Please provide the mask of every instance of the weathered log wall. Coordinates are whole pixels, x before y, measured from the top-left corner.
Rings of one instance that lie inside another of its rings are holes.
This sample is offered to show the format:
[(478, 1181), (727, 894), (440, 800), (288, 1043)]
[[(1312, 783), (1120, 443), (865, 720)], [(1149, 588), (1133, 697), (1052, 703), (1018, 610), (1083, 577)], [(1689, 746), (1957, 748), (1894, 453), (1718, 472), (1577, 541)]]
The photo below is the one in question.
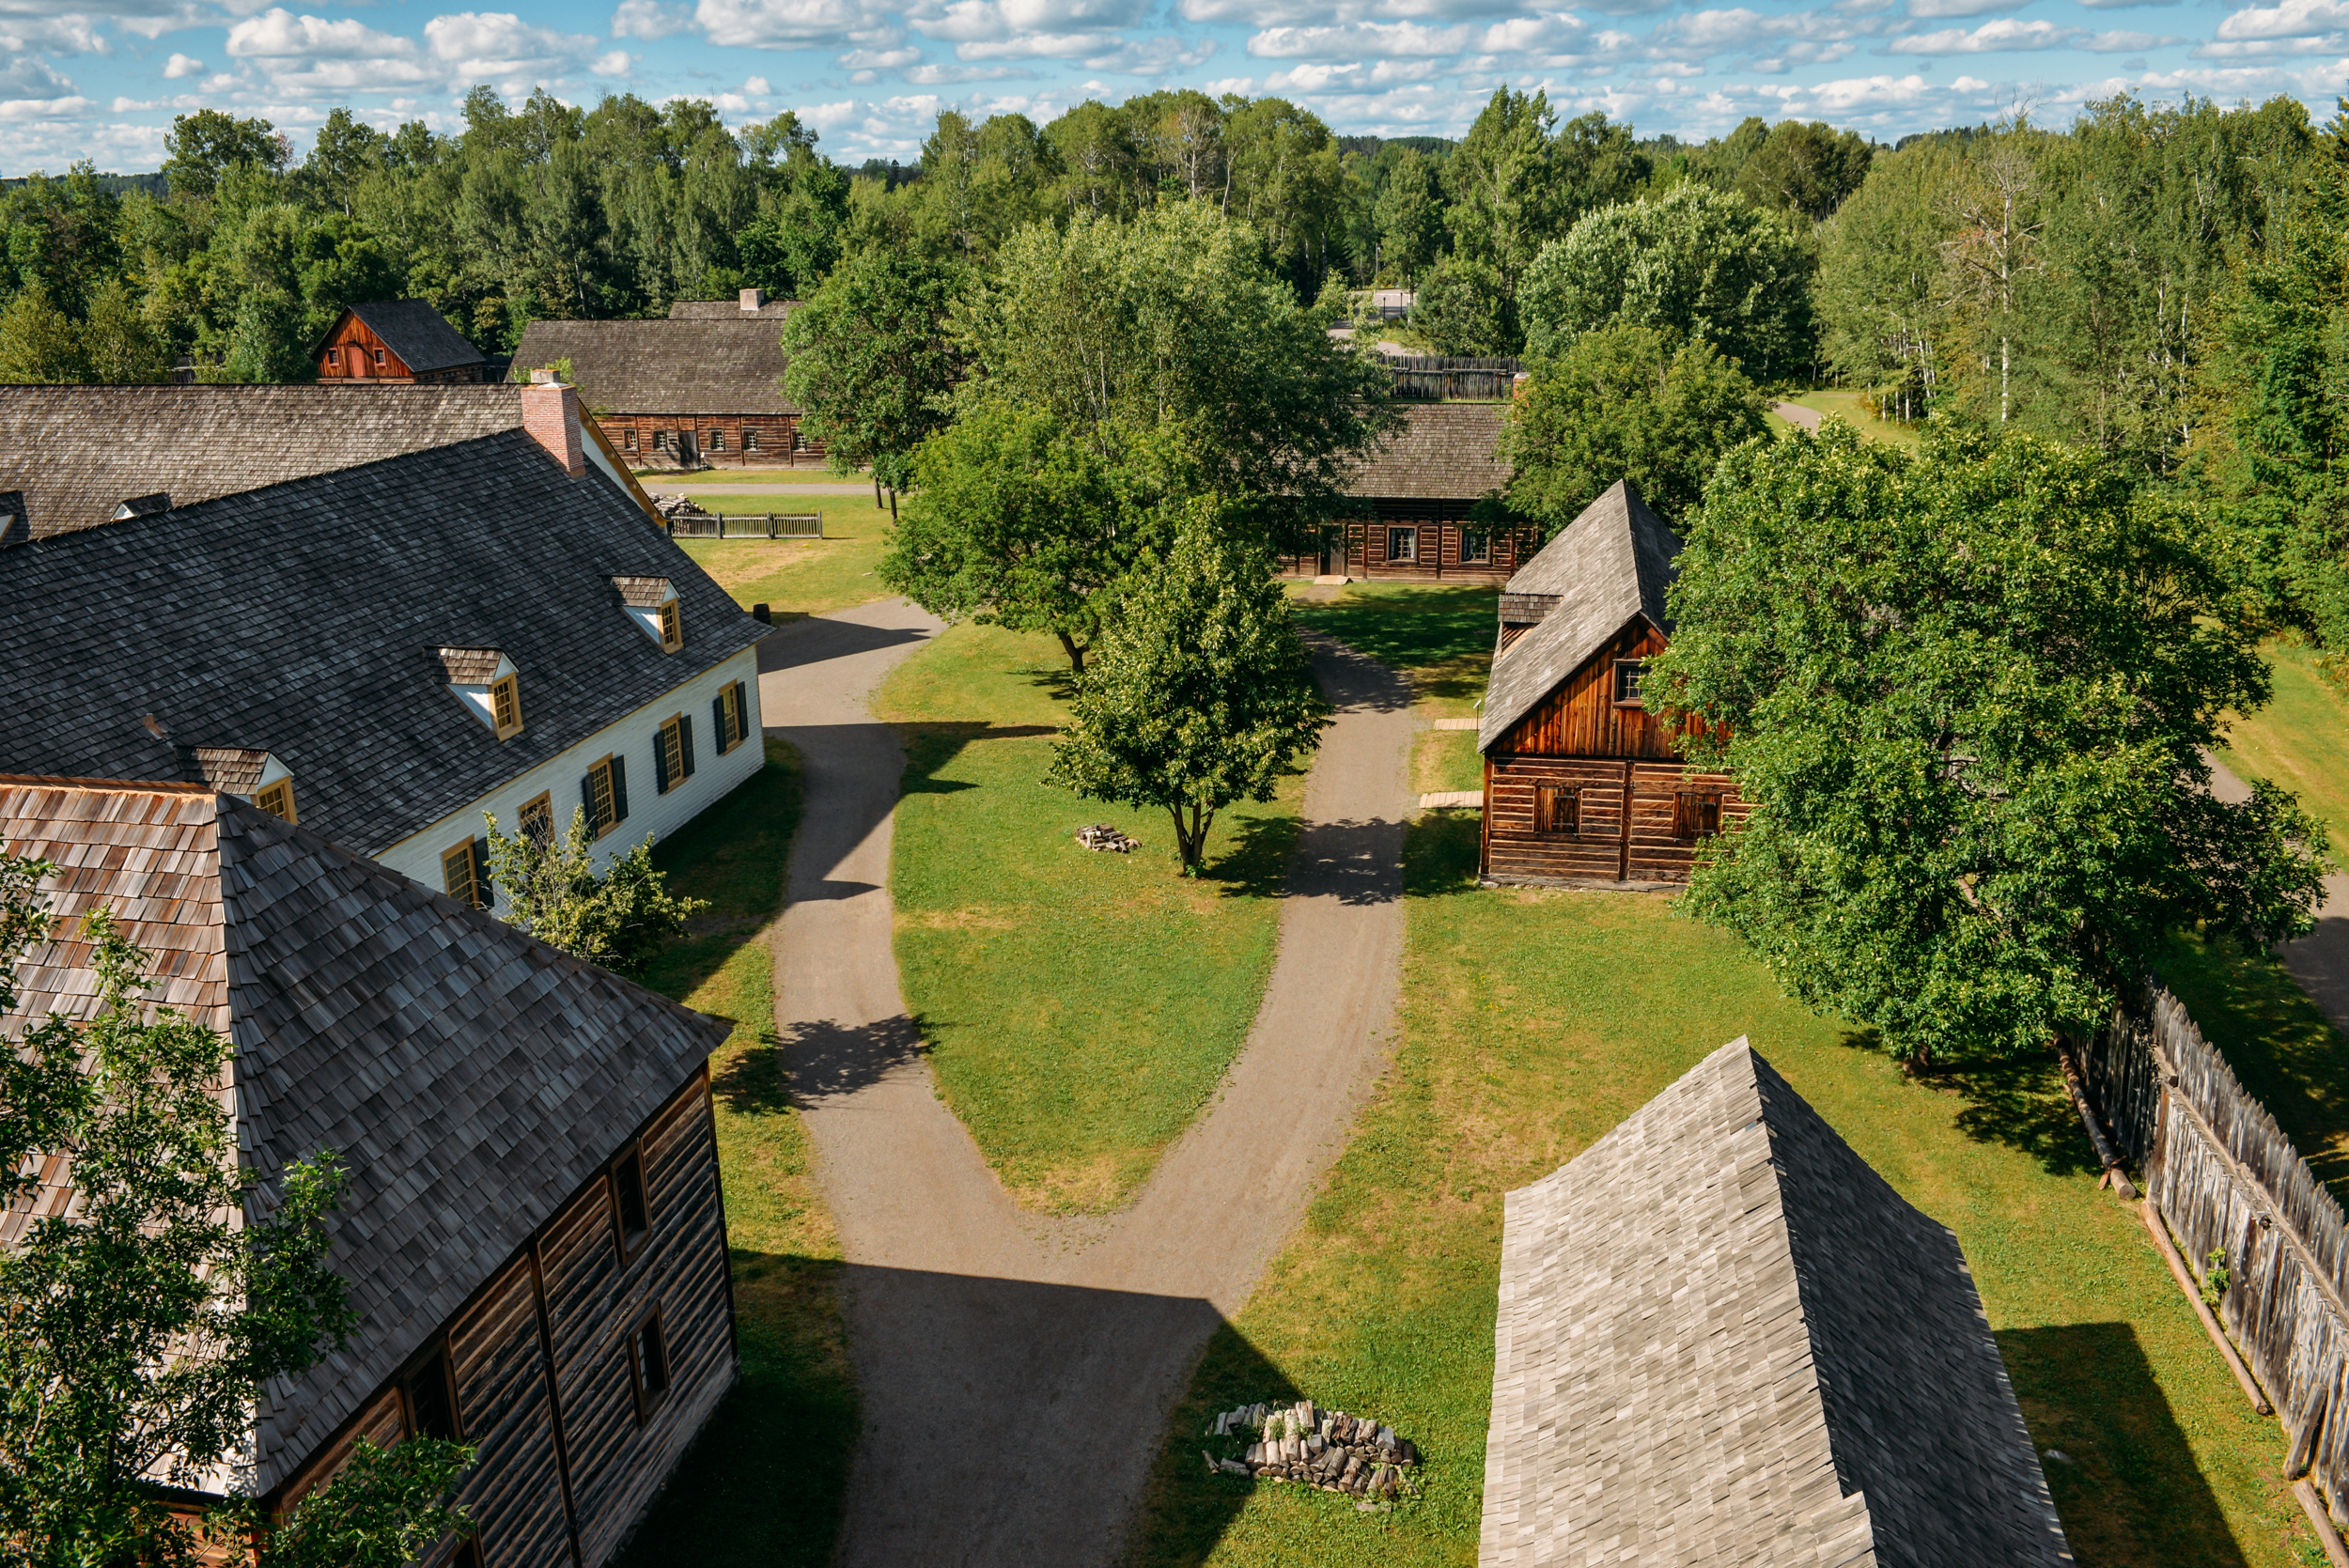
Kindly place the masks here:
[(2349, 1521), (2349, 1218), (2260, 1103), (2246, 1092), (2174, 996), (2155, 985), (2139, 1011), (2123, 1010), (2082, 1055), (2082, 1077), (2126, 1157), (2140, 1167), (2148, 1195), (2173, 1233), (2198, 1278), (2206, 1278), (2211, 1253), (2223, 1252), (2230, 1279), (2217, 1312), (2295, 1438), (2316, 1422), (2310, 1478), (2336, 1522)]

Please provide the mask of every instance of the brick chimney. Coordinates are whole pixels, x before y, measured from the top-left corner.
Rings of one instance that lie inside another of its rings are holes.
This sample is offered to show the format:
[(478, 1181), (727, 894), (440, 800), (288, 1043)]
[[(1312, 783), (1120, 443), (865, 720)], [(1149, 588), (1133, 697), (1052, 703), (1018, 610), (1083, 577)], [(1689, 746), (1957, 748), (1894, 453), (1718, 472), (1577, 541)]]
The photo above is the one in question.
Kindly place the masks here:
[(558, 380), (552, 370), (541, 369), (531, 371), (531, 383), (521, 390), (523, 428), (574, 477), (585, 473), (584, 446), (577, 388)]
[(754, 314), (762, 309), (764, 302), (764, 291), (759, 288), (744, 288), (739, 291), (739, 301), (740, 311), (745, 314)]

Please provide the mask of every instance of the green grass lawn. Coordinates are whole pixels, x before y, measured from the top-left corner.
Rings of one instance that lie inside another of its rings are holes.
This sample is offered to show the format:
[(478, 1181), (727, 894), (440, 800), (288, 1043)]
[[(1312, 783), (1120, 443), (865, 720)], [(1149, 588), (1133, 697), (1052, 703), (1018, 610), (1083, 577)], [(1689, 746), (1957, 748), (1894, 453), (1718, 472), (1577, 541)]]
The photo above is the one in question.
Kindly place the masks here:
[[(902, 664), (881, 690), (875, 710), (905, 727), (910, 760), (896, 818), (892, 881), (903, 990), (927, 1041), (941, 1089), (1012, 1195), (1027, 1207), (1058, 1212), (1106, 1212), (1128, 1199), (1211, 1094), (1254, 1019), (1273, 955), (1281, 879), (1297, 830), (1302, 778), (1290, 778), (1273, 803), (1227, 809), (1210, 839), (1206, 877), (1180, 879), (1166, 818), (1087, 800), (1044, 784), (1052, 731), (1063, 722), (1065, 660), (1054, 640), (965, 624), (953, 629)], [(1130, 857), (1089, 852), (1073, 843), (1076, 829), (1109, 822), (1143, 842)]]
[[(1352, 584), (1332, 601), (1303, 601), (1297, 606), (1298, 620), (1408, 674), (1412, 681), (1415, 715), (1424, 720), (1474, 717), (1485, 691), (1497, 635), (1498, 589), (1486, 586)], [(1411, 785), (1415, 793), (1482, 789), (1482, 763), (1474, 732), (1425, 730), (1416, 739)]]
[(2316, 650), (2298, 644), (2269, 644), (2264, 649), (2273, 672), (2273, 700), (2254, 715), (2232, 720), (2228, 745), (2217, 755), (2240, 778), (2267, 780), (2297, 795), (2305, 807), (2328, 824), (2333, 857), (2349, 865), (2349, 696), (2319, 671)]
[(760, 602), (770, 603), (776, 621), (839, 609), (888, 596), (875, 573), (890, 521), (886, 507), (875, 508), (868, 495), (800, 496), (752, 492), (692, 492), (692, 499), (706, 510), (725, 513), (822, 510), (827, 537), (819, 541), (680, 539), (676, 542), (745, 608)]
[(830, 1560), (858, 1426), (857, 1401), (836, 1294), (842, 1259), (837, 1238), (815, 1185), (804, 1127), (786, 1096), (773, 1017), (770, 926), (780, 909), (787, 851), (800, 812), (800, 773), (791, 750), (770, 739), (766, 768), (654, 851), (674, 890), (712, 901), (687, 936), (661, 955), (647, 983), (690, 1006), (734, 1020), (734, 1032), (711, 1063), (741, 1366), (738, 1382), (653, 1506), (622, 1560), (622, 1568), (691, 1561), (698, 1568), (818, 1568)]
[[(1445, 814), (1415, 824), (1407, 846), (1408, 937), (1399, 1056), (1307, 1218), (1236, 1323), (1218, 1333), (1176, 1414), (1130, 1558), (1138, 1564), (1376, 1561), (1388, 1566), (1472, 1563), (1478, 1533), (1502, 1193), (1554, 1171), (1723, 1042), (1744, 1034), (1901, 1193), (1959, 1234), (2037, 1445), (2062, 1449), (2077, 1463), (2046, 1467), (2077, 1560), (2085, 1566), (2318, 1563), (2324, 1560), (2280, 1479), (2281, 1429), (2248, 1408), (2131, 1210), (2097, 1188), (2091, 1155), (2049, 1063), (1974, 1067), (1916, 1084), (1837, 1022), (1791, 1004), (1730, 934), (1687, 922), (1660, 896), (1475, 887), (1475, 819)], [(1201, 1474), (1194, 1436), (1213, 1409), (1268, 1397), (1305, 1397), (1388, 1420), (1426, 1450), (1426, 1498), (1388, 1516), (1359, 1515), (1342, 1497)]]
[[(1799, 393), (1782, 399), (1844, 420), (1868, 438), (1913, 447), (1919, 443), (1918, 430), (1896, 420), (1880, 420), (1859, 391), (1829, 388)], [(1781, 422), (1774, 412), (1768, 416), (1774, 422)]]

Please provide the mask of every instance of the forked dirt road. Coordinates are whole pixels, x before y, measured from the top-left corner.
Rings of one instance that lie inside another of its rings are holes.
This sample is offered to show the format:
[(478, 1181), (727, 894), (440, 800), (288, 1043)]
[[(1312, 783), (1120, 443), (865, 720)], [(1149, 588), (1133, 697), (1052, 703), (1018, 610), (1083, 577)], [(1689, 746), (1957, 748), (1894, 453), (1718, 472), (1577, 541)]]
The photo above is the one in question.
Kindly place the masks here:
[(1237, 1311), (1295, 1221), (1376, 1080), (1392, 1028), (1402, 945), (1400, 854), (1410, 727), (1407, 684), (1385, 667), (1331, 645), (1315, 650), (1316, 669), (1342, 713), (1324, 740), (1305, 794), (1306, 825), (1289, 874), (1275, 965), (1253, 1029), (1215, 1105), (1169, 1153), (1131, 1207), (1109, 1219), (1054, 1220), (1022, 1213), (1005, 1196), (967, 1131), (938, 1096), (897, 984), (888, 878), (892, 821), (904, 758), (893, 731), (870, 718), (867, 697), (887, 671), (939, 629), (924, 612), (895, 599), (793, 624), (761, 644), (761, 699), (768, 734), (791, 741), (806, 763), (806, 805), (776, 939), (777, 1017), (792, 1082), (848, 1261), (848, 1315), (864, 1416), (839, 1551), (848, 1568), (901, 1564), (1073, 1568), (1112, 1561), (1132, 1519), (1183, 1374), (1220, 1321)]

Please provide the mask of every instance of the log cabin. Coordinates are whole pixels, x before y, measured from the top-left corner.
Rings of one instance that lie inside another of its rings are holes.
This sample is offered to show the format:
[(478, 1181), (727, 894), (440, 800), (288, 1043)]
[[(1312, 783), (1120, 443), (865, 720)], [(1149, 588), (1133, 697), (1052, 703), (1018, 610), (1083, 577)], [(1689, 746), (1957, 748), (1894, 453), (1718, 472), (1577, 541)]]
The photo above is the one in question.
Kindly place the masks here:
[(473, 384), (484, 381), (486, 359), (426, 300), (366, 303), (348, 307), (314, 348), (312, 357), (321, 385), (408, 384)]
[(1687, 882), (1699, 843), (1741, 819), (1747, 809), (1728, 773), (1689, 771), (1677, 757), (1679, 732), (1647, 710), (1641, 687), (1647, 661), (1667, 647), (1672, 628), (1666, 602), (1679, 541), (1627, 481), (1618, 481), (1509, 579), (1501, 594), (1496, 655), (1478, 729), (1484, 769), (1483, 877), (1492, 882), (1657, 887)]
[(614, 450), (633, 468), (800, 467), (823, 465), (825, 447), (800, 432), (803, 413), (782, 387), (789, 357), (783, 351), (780, 329), (797, 302), (770, 302), (756, 289), (745, 289), (738, 303), (681, 301), (673, 304), (669, 318), (652, 320), (540, 320), (528, 324), (513, 359), (516, 375), (562, 363)]
[(583, 421), (574, 389), (554, 384), (407, 387), (27, 387), (0, 389), (0, 657), (10, 671), (8, 701), (0, 705), (0, 771), (209, 784), (260, 804), (425, 883), (477, 902), (501, 896), (483, 875), (487, 827), (587, 819), (599, 870), (654, 834), (668, 837), (763, 768), (756, 644), (768, 632), (661, 531)]
[(1962, 1249), (1953, 1234), (1904, 1200), (1741, 1038), (1717, 1050), (1581, 1155), (1541, 1181), (1505, 1194), (1479, 1566), (1638, 1562), (1641, 1568), (1770, 1568), (1799, 1563), (1915, 1568), (2066, 1568), (2072, 1560), (2046, 1480)]
[[(25, 991), (0, 1029), (10, 1039), (47, 1012), (89, 1017), (98, 988), (79, 917), (102, 904), (152, 959), (153, 999), (226, 1037), (235, 1156), (253, 1180), (246, 1214), (271, 1213), (290, 1163), (333, 1149), (348, 1178), (330, 1225), (329, 1266), (346, 1281), (358, 1327), (343, 1348), (262, 1392), (238, 1468), (189, 1476), (195, 1506), (237, 1487), (278, 1513), (333, 1477), (363, 1436), (384, 1448), (420, 1432), (478, 1447), (458, 1493), (478, 1533), (424, 1555), (423, 1568), (601, 1568), (736, 1377), (738, 1359), (708, 1060), (731, 1028), (526, 937), (467, 902), (435, 892), (243, 800), (200, 784), (0, 777), (0, 849), (55, 866), (40, 885), (59, 924), (19, 969)], [(14, 1244), (31, 1219), (70, 1211), (70, 1160), (43, 1159), (39, 1191), (0, 1217), (0, 1248)]]
[(1497, 450), (1510, 407), (1506, 402), (1400, 403), (1401, 423), (1357, 468), (1346, 490), (1361, 504), (1360, 516), (1326, 530), (1319, 549), (1283, 557), (1283, 575), (1412, 582), (1501, 583), (1517, 569), (1532, 538), (1471, 520), (1477, 503), (1505, 488), (1511, 469)]

